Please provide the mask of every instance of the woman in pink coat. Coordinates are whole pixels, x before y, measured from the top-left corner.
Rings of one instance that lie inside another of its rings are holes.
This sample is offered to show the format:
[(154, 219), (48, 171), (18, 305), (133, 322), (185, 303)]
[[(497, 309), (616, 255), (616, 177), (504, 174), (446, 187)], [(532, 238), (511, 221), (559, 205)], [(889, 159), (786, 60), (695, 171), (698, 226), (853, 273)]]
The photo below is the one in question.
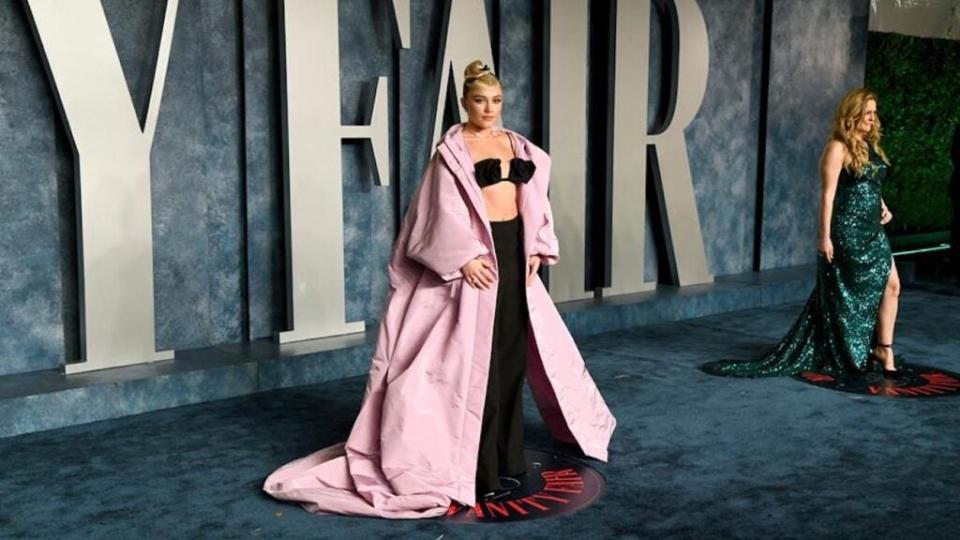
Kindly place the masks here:
[(390, 285), (362, 406), (347, 441), (321, 450), (283, 466), (265, 479), (264, 490), (275, 498), (299, 502), (310, 512), (370, 515), (401, 519), (442, 515), (453, 501), (468, 506), (499, 489), (499, 477), (523, 474), (521, 390), (524, 373), (544, 421), (556, 439), (577, 445), (586, 456), (606, 461), (608, 444), (616, 423), (586, 369), (577, 348), (538, 275), (538, 266), (557, 264), (559, 255), (548, 197), (550, 157), (520, 134), (496, 127), (502, 107), (501, 84), (481, 61), (467, 67), (462, 101), (469, 121), (450, 128), (439, 143), (406, 214), (388, 266)]

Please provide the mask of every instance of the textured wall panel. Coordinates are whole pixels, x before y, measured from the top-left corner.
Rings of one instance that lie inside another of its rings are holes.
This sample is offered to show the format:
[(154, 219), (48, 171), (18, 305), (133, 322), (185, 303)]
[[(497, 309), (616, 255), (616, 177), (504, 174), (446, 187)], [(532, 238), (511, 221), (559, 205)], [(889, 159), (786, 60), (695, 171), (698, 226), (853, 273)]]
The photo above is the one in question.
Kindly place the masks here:
[(243, 24), (243, 61), (244, 123), (246, 181), (246, 243), (247, 265), (246, 272), (250, 338), (270, 337), (276, 331), (285, 329), (285, 293), (284, 242), (281, 137), (280, 70), (278, 40), (278, 3), (258, 0), (243, 0), (242, 8)]
[[(239, 2), (205, 2), (196, 0), (181, 2), (151, 160), (154, 221), (157, 340), (158, 350), (193, 348), (242, 340), (245, 314), (242, 273), (243, 249), (243, 148), (240, 10)], [(121, 40), (142, 39), (137, 33), (122, 34)]]
[(22, 3), (0, 1), (0, 375), (55, 367), (62, 364), (65, 354), (77, 355), (78, 306), (76, 292), (76, 242), (72, 159), (69, 143), (60, 125), (55, 103)]
[(713, 0), (700, 2), (707, 27), (711, 56), (706, 94), (697, 116), (685, 131), (709, 269), (715, 276), (749, 271), (752, 265), (757, 165), (758, 129), (761, 85), (763, 0)]
[(812, 0), (804, 2), (779, 0), (774, 2), (770, 78), (761, 260), (761, 268), (774, 268), (809, 263), (816, 260), (816, 242), (818, 231), (819, 184), (818, 160), (831, 130), (831, 123), (837, 104), (846, 92), (864, 83), (868, 4), (866, 0), (837, 1), (833, 0)]

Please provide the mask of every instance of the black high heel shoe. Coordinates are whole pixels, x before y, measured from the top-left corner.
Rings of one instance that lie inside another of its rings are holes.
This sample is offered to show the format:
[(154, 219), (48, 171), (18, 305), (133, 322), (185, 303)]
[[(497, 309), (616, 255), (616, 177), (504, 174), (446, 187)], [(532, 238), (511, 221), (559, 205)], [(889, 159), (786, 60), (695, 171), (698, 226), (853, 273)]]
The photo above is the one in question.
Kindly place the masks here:
[(501, 487), (485, 493), (481, 494), (476, 499), (483, 502), (496, 500), (508, 495), (512, 492), (512, 488), (505, 488)]
[(894, 357), (894, 369), (890, 370), (886, 369), (884, 362), (880, 357), (876, 355), (873, 349), (878, 348), (887, 348), (892, 350), (892, 344), (882, 344), (878, 343), (873, 345), (868, 359), (871, 363), (871, 367), (876, 371), (878, 367), (885, 379), (898, 379), (902, 377), (902, 373), (900, 369), (900, 363), (895, 355)]
[(513, 475), (502, 475), (498, 477), (500, 482), (501, 486), (485, 493), (478, 495), (478, 500), (483, 501), (487, 501), (499, 499), (509, 494), (521, 486), (522, 484), (520, 477), (526, 474), (526, 470), (520, 473)]

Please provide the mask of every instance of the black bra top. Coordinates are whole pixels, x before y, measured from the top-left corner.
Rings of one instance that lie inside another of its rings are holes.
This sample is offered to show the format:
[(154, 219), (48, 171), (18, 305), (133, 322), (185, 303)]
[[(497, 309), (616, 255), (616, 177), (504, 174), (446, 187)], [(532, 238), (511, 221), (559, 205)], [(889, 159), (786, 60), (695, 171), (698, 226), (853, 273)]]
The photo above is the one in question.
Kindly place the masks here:
[(481, 188), (489, 186), (502, 181), (510, 181), (516, 184), (523, 183), (527, 183), (532, 177), (536, 169), (535, 164), (531, 161), (515, 157), (510, 160), (508, 177), (504, 178), (501, 177), (501, 160), (497, 158), (489, 158), (481, 160), (475, 163), (475, 174), (477, 181)]

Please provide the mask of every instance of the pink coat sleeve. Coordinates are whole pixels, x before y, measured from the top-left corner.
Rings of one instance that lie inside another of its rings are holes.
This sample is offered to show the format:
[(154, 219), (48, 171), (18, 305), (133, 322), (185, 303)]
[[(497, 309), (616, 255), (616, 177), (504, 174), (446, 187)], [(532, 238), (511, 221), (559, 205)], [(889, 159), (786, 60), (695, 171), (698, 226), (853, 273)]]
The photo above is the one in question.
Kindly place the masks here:
[(426, 170), (408, 215), (410, 232), (405, 255), (433, 271), (445, 282), (462, 277), (460, 268), (472, 259), (490, 252), (473, 231), (469, 209), (454, 177), (442, 163), (438, 156), (434, 155)]
[(547, 266), (557, 264), (559, 257), (559, 244), (554, 229), (554, 221), (551, 206), (545, 189), (542, 196), (543, 214), (543, 221), (538, 227), (531, 254), (540, 256), (542, 265)]

